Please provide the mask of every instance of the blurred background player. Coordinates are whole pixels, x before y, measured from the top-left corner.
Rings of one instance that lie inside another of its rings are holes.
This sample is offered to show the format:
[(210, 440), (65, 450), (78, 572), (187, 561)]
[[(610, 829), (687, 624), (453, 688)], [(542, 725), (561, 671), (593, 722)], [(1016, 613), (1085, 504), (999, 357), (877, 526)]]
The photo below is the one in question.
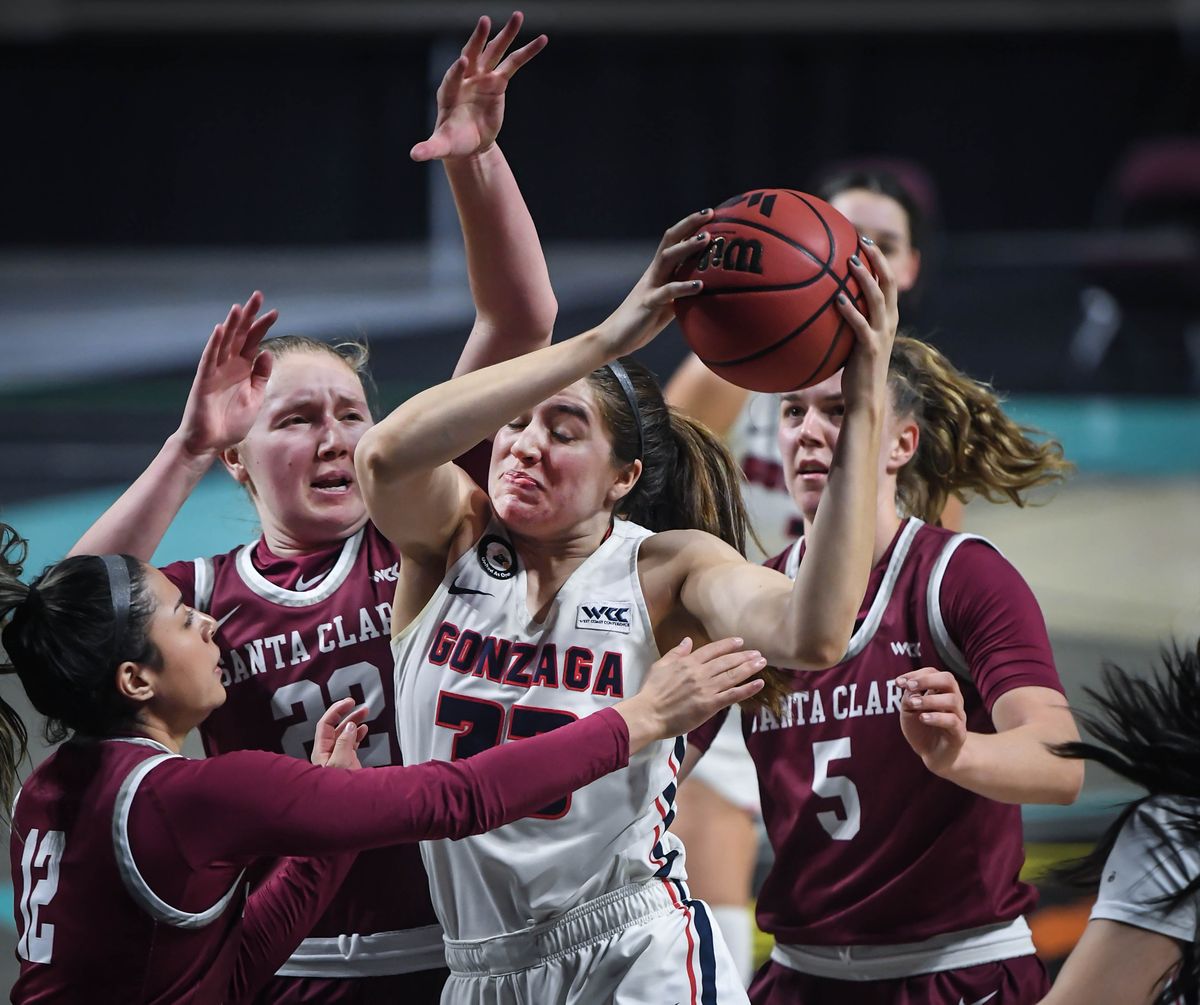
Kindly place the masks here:
[[(900, 336), (892, 352), (885, 434), (880, 447), (873, 572), (847, 653), (839, 664), (821, 673), (797, 675), (781, 712), (743, 711), (741, 728), (758, 773), (765, 825), (776, 857), (757, 900), (758, 926), (775, 937), (776, 947), (749, 990), (756, 1005), (803, 1001), (806, 1005), (904, 1005), (948, 1001), (1036, 1002), (1048, 986), (1023, 915), (1035, 902), (1034, 889), (1016, 879), (1023, 860), (1020, 803), (1074, 801), (1082, 783), (1081, 767), (1051, 756), (1046, 745), (1076, 739), (1036, 599), (1014, 568), (987, 542), (934, 525), (950, 493), (965, 492), (1022, 503), (1028, 489), (1061, 478), (1067, 468), (1057, 443), (1035, 443), (1004, 414), (990, 388), (965, 377), (931, 346)], [(781, 396), (779, 444), (787, 484), (809, 532), (825, 493), (846, 410), (839, 374), (822, 383)], [(766, 564), (792, 576), (803, 570), (804, 536)], [(684, 770), (700, 755), (720, 725), (721, 716), (696, 733)]]
[[(856, 258), (851, 259), (869, 306), (870, 322), (843, 297), (838, 307), (857, 339), (845, 372), (845, 430), (831, 469), (829, 498), (809, 541), (816, 564), (791, 581), (743, 558), (745, 519), (732, 458), (707, 429), (667, 409), (650, 371), (622, 357), (649, 342), (671, 320), (675, 298), (699, 292), (700, 282), (670, 282), (679, 262), (708, 240), (705, 209), (668, 229), (651, 265), (621, 306), (601, 325), (573, 339), (422, 391), (364, 436), (356, 460), (370, 512), (402, 551), (394, 621), (398, 698), (406, 759), (465, 757), (506, 737), (551, 729), (611, 702), (639, 679), (649, 662), (684, 638), (720, 638), (730, 626), (766, 659), (823, 667), (843, 650), (866, 579), (888, 353), (896, 329), (895, 288), (882, 255), (869, 248), (878, 283)], [(447, 937), (447, 1001), (745, 1001), (744, 987), (702, 902), (691, 899), (683, 883), (683, 847), (670, 831), (681, 737), (638, 758), (630, 770), (484, 842), (430, 842), (421, 846)], [(450, 460), (489, 434), (495, 436), (487, 494)]]
[[(679, 812), (673, 827), (689, 849), (690, 876), (694, 893), (711, 904), (734, 957), (748, 984), (753, 968), (752, 883), (758, 857), (760, 808), (757, 780), (735, 716), (729, 718), (694, 771), (679, 788)], [(757, 541), (749, 541), (750, 553), (763, 558), (777, 553), (803, 532), (802, 519), (790, 494), (779, 452), (778, 395), (756, 394), (722, 379), (691, 353), (673, 375), (665, 390), (667, 401), (728, 439), (746, 479), (744, 494)], [(919, 281), (927, 213), (914, 196), (888, 171), (858, 168), (833, 174), (817, 192), (840, 212), (888, 258), (900, 295), (901, 321), (905, 316), (905, 296)], [(961, 526), (961, 503), (952, 496), (942, 517), (945, 526)]]
[[(365, 767), (402, 763), (391, 688), (390, 613), (399, 554), (369, 521), (354, 473), (354, 448), (372, 420), (363, 383), (367, 353), (359, 345), (340, 349), (296, 336), (259, 343), (275, 316), (256, 317), (263, 299), (256, 293), (215, 329), (202, 356), (180, 427), (139, 479), (76, 544), (74, 553), (125, 552), (148, 561), (164, 532), (202, 476), (218, 459), (249, 492), (263, 529), (258, 542), (215, 557), (171, 564), (163, 570), (192, 606), (216, 617), (228, 699), (200, 729), (207, 754), (259, 748), (306, 757), (321, 712), (330, 702), (351, 695), (372, 709), (360, 755)], [(489, 43), (490, 20), (482, 18), (438, 90), (438, 118), (431, 138), (412, 149), (415, 159), (441, 158), (459, 209), (477, 318), (458, 365), (459, 372), (539, 347), (548, 341), (557, 309), (532, 220), (496, 139), (503, 120), (505, 89), (513, 74), (546, 45), (544, 35), (506, 56), (523, 22), (516, 13)], [(338, 896), (262, 997), (271, 1002), (438, 1001), (445, 974), (441, 936), (415, 847), (376, 850), (360, 856)]]
[[(196, 761), (180, 756), (187, 733), (224, 702), (213, 619), (189, 607), (162, 572), (126, 556), (77, 556), (50, 567), (29, 587), (18, 581), (24, 544), (10, 528), (0, 524), (0, 609), (4, 648), (33, 705), (47, 717), (47, 735), (69, 739), (25, 781), (12, 813), (10, 852), (16, 885), (17, 955), (22, 964), (12, 1001), (244, 1002), (283, 962), (327, 904), (360, 849), (423, 838), (459, 837), (502, 824), (626, 764), (639, 748), (695, 724), (745, 689), (726, 690), (754, 673), (758, 665), (727, 641), (710, 647), (719, 659), (673, 652), (655, 666), (640, 694), (551, 736), (494, 751), (468, 765), (431, 764), (366, 772), (318, 771), (292, 757), (248, 750)], [(355, 770), (367, 710), (344, 698), (319, 717), (312, 763)], [(17, 712), (0, 700), (0, 799), (11, 807), (28, 733)]]
[(1160, 670), (1144, 679), (1109, 665), (1101, 691), (1088, 691), (1099, 710), (1084, 712), (1080, 717), (1097, 742), (1068, 743), (1057, 751), (1065, 756), (1096, 761), (1147, 793), (1128, 804), (1086, 857), (1065, 871), (1064, 877), (1098, 894), (1086, 930), (1060, 972), (1043, 1005), (1188, 1005), (1200, 1000), (1200, 650), (1182, 651), (1176, 646), (1164, 651)]

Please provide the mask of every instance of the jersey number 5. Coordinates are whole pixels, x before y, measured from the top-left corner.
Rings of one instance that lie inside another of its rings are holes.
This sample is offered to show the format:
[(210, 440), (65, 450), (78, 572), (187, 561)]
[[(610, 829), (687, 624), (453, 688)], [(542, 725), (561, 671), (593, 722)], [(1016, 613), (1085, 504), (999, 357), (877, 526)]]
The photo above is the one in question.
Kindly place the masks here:
[[(545, 733), (574, 721), (577, 717), (571, 712), (514, 705), (510, 710), (495, 702), (440, 691), (436, 716), (436, 724), (455, 731), (452, 747), (451, 760), (461, 760), (498, 745), (505, 739), (522, 739)], [(544, 807), (530, 816), (542, 819), (559, 819), (569, 811), (571, 799), (569, 795)], [(508, 728), (504, 729), (506, 715), (510, 712)]]
[(848, 759), (851, 755), (851, 738), (845, 737), (836, 740), (818, 741), (813, 744), (814, 761), (813, 792), (818, 796), (839, 799), (843, 807), (843, 816), (830, 810), (817, 813), (818, 821), (834, 840), (850, 841), (859, 831), (861, 823), (861, 807), (857, 787), (848, 777), (829, 774), (830, 761)]
[[(49, 904), (57, 892), (60, 864), (65, 848), (65, 833), (53, 829), (42, 834), (35, 828), (28, 833), (22, 856), (22, 891), (19, 905), (22, 930), (17, 945), (17, 955), (31, 963), (50, 964), (53, 948), (54, 924), (39, 922), (39, 910)], [(34, 869), (46, 869), (46, 875), (34, 884), (32, 876)]]

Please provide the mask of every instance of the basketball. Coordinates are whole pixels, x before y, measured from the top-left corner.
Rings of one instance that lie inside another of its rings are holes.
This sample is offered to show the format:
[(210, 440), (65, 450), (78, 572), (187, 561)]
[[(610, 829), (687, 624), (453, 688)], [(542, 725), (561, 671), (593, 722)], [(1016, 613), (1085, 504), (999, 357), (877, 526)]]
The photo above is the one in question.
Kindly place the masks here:
[(706, 228), (711, 238), (704, 251), (681, 266), (679, 279), (701, 279), (705, 286), (698, 295), (676, 301), (676, 314), (687, 343), (706, 366), (725, 379), (748, 390), (782, 393), (819, 383), (843, 367), (854, 341), (854, 333), (835, 305), (837, 296), (843, 293), (865, 314), (865, 298), (847, 260), (856, 253), (866, 265), (855, 226), (825, 201), (800, 191), (766, 188), (737, 196), (717, 206), (712, 223)]

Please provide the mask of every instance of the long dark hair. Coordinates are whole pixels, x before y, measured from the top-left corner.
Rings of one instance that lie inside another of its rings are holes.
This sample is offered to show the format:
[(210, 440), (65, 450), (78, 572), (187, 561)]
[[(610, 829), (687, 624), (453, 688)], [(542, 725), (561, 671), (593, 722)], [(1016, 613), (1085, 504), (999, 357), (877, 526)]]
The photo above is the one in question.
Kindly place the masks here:
[[(741, 489), (742, 473), (727, 447), (708, 427), (666, 404), (657, 380), (650, 370), (630, 356), (620, 360), (632, 384), (641, 418), (642, 473), (635, 487), (618, 503), (615, 513), (657, 532), (675, 529), (700, 529), (720, 538), (745, 555), (748, 519)], [(639, 458), (638, 423), (617, 378), (607, 366), (593, 371), (587, 378), (602, 418), (612, 437), (614, 461), (626, 465)], [(791, 693), (787, 678), (775, 668), (767, 668), (762, 675), (767, 685), (751, 702), (776, 707), (784, 695)]]
[[(148, 626), (157, 604), (142, 564), (131, 556), (120, 556), (130, 576), (129, 618), (118, 634), (107, 567), (99, 556), (73, 556), (46, 568), (31, 586), (20, 581), (27, 543), (8, 525), (0, 524), (0, 624), (5, 624), (1, 636), (5, 657), (0, 672), (16, 672), (32, 705), (46, 718), (44, 735), (47, 742), (57, 742), (74, 733), (92, 736), (110, 735), (133, 726), (136, 711), (117, 691), (114, 674), (117, 666), (127, 660), (160, 668), (162, 655), (148, 637)], [(27, 753), (28, 731), (15, 710), (0, 700), (0, 801), (10, 810), (19, 768)]]
[[(1093, 890), (1098, 886), (1107, 860), (1123, 827), (1152, 797), (1169, 797), (1156, 805), (1168, 816), (1166, 825), (1143, 811), (1139, 818), (1156, 838), (1156, 853), (1178, 861), (1180, 845), (1200, 846), (1200, 648), (1184, 651), (1176, 643), (1161, 650), (1161, 667), (1149, 677), (1136, 677), (1110, 663), (1105, 666), (1100, 690), (1086, 689), (1097, 711), (1076, 713), (1079, 720), (1097, 742), (1079, 741), (1058, 745), (1053, 750), (1058, 756), (1096, 761), (1145, 790), (1148, 794), (1127, 804), (1090, 853), (1055, 870), (1054, 875), (1063, 882)], [(1175, 1001), (1196, 1002), (1200, 997), (1200, 931), (1184, 949), (1178, 972), (1161, 975), (1156, 1005), (1172, 1005)], [(1160, 900), (1168, 911), (1200, 895), (1200, 874), (1180, 890)]]

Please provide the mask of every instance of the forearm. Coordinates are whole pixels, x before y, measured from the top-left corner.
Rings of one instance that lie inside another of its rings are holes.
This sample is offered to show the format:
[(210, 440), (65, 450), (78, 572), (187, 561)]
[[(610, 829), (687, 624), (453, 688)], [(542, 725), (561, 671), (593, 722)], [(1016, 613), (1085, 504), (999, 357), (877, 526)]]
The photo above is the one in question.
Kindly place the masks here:
[(356, 451), (357, 469), (368, 479), (391, 480), (417, 478), (466, 452), (506, 423), (610, 360), (600, 328), (562, 342), (458, 377), (424, 391), (410, 399), (365, 434)]
[(126, 553), (148, 563), (173, 519), (196, 486), (212, 465), (216, 455), (195, 456), (184, 449), (181, 436), (177, 433), (169, 437), (155, 458), (140, 476), (84, 534), (72, 548), (70, 554), (93, 554)]
[(796, 669), (819, 669), (833, 665), (844, 655), (866, 588), (872, 562), (877, 501), (878, 459), (883, 416), (880, 408), (862, 408), (857, 415), (848, 415), (838, 440), (827, 481), (811, 532), (806, 535), (806, 553), (787, 600), (781, 642), (794, 657), (785, 664)]
[(1016, 804), (1034, 804), (1043, 803), (1070, 804), (1077, 798), (1083, 781), (1083, 762), (1053, 756), (1048, 747), (1069, 738), (1046, 723), (1032, 723), (993, 734), (968, 732), (962, 747), (952, 763), (939, 770), (932, 768), (939, 776), (979, 795), (1001, 802)]
[(464, 239), (470, 285), (477, 312), (476, 323), (454, 373), (462, 374), (548, 345), (558, 308), (536, 229), (512, 171), (499, 147), (494, 144), (482, 153), (465, 158), (448, 158), (442, 162), (456, 203)]
[(226, 1001), (233, 1002), (251, 1000), (260, 988), (280, 967), (309, 933), (339, 888), (356, 856), (354, 852), (315, 858), (284, 858), (249, 897), (244, 910), (241, 942)]

